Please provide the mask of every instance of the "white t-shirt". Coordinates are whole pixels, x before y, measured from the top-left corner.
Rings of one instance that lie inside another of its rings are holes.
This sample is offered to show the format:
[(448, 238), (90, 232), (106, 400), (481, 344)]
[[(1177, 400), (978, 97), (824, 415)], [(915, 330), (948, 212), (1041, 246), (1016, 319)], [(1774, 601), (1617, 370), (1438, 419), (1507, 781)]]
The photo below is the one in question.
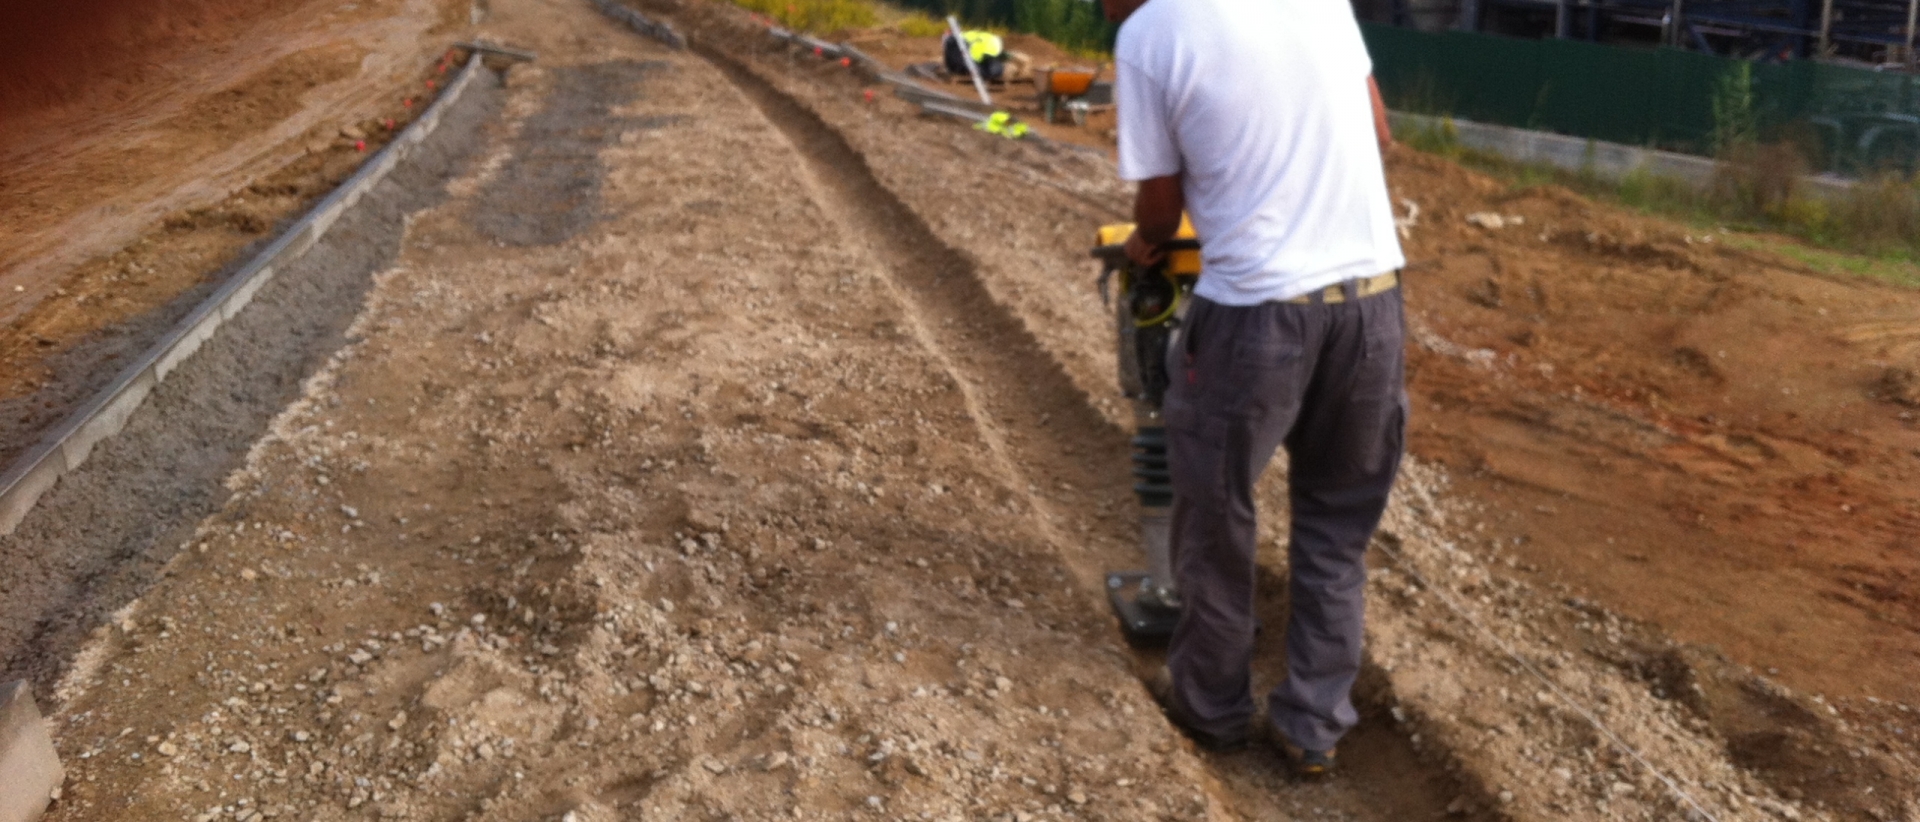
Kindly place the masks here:
[(1295, 297), (1348, 279), (1375, 275), (1404, 265), (1389, 202), (1367, 86), (1372, 64), (1347, 0), (1149, 0), (1120, 27), (1116, 51), (1120, 176), (1133, 182), (1183, 172), (1186, 207), (1202, 244), (1203, 272), (1195, 292), (1220, 304), (1246, 305)]

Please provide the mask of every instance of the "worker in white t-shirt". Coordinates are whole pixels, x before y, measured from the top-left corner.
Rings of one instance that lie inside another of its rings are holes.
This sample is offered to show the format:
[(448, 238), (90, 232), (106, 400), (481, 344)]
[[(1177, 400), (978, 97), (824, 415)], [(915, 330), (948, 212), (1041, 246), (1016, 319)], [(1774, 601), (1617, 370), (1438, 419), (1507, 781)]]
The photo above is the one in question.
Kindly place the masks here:
[[(1203, 746), (1230, 750), (1270, 731), (1301, 776), (1330, 773), (1338, 740), (1358, 721), (1349, 695), (1361, 662), (1365, 548), (1379, 522), (1404, 449), (1403, 311), (1397, 271), (1403, 264), (1384, 176), (1381, 152), (1390, 141), (1370, 62), (1350, 7), (1344, 0), (1102, 0), (1109, 18), (1122, 23), (1116, 48), (1120, 175), (1139, 184), (1128, 255), (1142, 265), (1157, 261), (1186, 211), (1202, 244), (1203, 270), (1167, 363), (1171, 381), (1164, 404), (1174, 496), (1172, 549), (1176, 579), (1185, 607), (1155, 692), (1172, 719)], [(1288, 551), (1290, 614), (1285, 634), (1286, 679), (1267, 695), (1267, 727), (1258, 729), (1250, 673), (1255, 644), (1255, 482), (1278, 449), (1286, 450), (1292, 518)]]

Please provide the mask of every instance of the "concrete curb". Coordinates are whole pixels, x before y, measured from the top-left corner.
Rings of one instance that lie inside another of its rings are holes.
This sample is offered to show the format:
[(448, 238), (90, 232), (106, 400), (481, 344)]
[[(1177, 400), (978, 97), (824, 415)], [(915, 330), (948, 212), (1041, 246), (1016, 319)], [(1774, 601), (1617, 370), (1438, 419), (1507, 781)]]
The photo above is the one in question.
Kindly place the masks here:
[(665, 22), (653, 20), (622, 4), (617, 0), (591, 0), (604, 14), (626, 24), (635, 31), (643, 35), (659, 40), (675, 49), (685, 49), (687, 45), (685, 38)]
[(59, 761), (45, 722), (38, 710), (24, 680), (0, 685), (0, 822), (31, 822), (39, 818), (64, 780), (64, 771)]
[[(1394, 112), (1388, 116), (1395, 131), (1451, 131), (1460, 145), (1520, 162), (1546, 165), (1569, 171), (1593, 173), (1602, 179), (1617, 181), (1637, 171), (1679, 180), (1700, 189), (1712, 184), (1719, 163), (1709, 158), (1551, 133), (1428, 115)], [(1851, 180), (1829, 175), (1802, 176), (1801, 183), (1809, 193), (1828, 200), (1842, 196), (1854, 187)]]
[(446, 110), (459, 99), (483, 68), (480, 55), (474, 54), (457, 77), (413, 124), (361, 166), (353, 175), (244, 266), (152, 347), (121, 372), (114, 381), (0, 474), (0, 536), (11, 534), (40, 498), (62, 476), (81, 467), (95, 445), (119, 432), (158, 384), (216, 334), (221, 325), (240, 313), (279, 269), (299, 258), (336, 222), (436, 129)]

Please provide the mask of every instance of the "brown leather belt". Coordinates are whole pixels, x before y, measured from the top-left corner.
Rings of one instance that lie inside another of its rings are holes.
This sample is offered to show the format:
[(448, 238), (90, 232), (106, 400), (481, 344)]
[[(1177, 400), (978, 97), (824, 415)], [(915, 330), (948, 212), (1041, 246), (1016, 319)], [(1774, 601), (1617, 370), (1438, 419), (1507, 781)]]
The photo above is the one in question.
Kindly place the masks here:
[[(1352, 280), (1358, 298), (1365, 298), (1392, 290), (1399, 284), (1398, 271), (1392, 271), (1376, 276)], [(1292, 298), (1286, 301), (1295, 304), (1338, 304), (1346, 301), (1345, 282), (1328, 286), (1320, 291), (1312, 292)]]

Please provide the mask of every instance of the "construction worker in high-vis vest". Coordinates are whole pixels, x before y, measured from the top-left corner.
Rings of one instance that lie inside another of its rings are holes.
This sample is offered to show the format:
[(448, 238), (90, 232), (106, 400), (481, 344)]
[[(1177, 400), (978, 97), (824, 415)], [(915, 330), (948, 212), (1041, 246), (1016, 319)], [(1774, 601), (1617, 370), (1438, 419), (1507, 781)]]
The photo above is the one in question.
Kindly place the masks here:
[[(988, 31), (969, 30), (962, 33), (965, 43), (965, 53), (979, 69), (982, 79), (991, 82), (1001, 82), (1004, 78), (1007, 54), (1002, 38)], [(949, 32), (943, 36), (942, 45), (944, 56), (944, 64), (949, 73), (957, 76), (968, 75), (968, 70), (961, 46)]]

